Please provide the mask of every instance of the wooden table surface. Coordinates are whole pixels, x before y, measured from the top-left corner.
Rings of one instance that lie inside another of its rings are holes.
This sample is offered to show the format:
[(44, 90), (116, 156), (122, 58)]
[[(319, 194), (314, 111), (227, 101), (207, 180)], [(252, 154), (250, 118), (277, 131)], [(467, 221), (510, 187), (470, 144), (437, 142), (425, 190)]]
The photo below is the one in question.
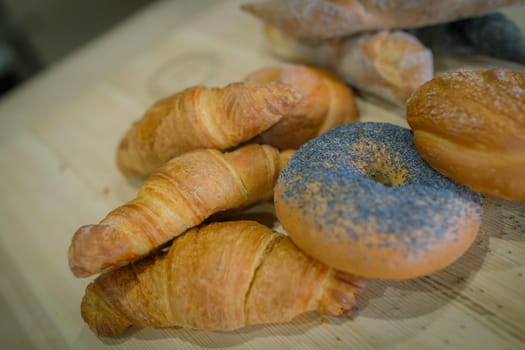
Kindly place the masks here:
[[(117, 143), (125, 130), (155, 99), (194, 84), (221, 85), (240, 79), (253, 70), (278, 61), (265, 50), (260, 22), (238, 10), (241, 1), (180, 1), (158, 2), (0, 101), (0, 279), (2, 348), (75, 349), (117, 348), (122, 349), (184, 349), (201, 348), (256, 349), (377, 349), (525, 349), (525, 204), (486, 196), (482, 227), (476, 241), (468, 252), (450, 267), (426, 277), (402, 282), (370, 281), (368, 290), (358, 298), (359, 308), (351, 317), (328, 318), (312, 313), (301, 316), (287, 324), (256, 326), (233, 332), (209, 332), (180, 329), (132, 329), (116, 339), (98, 339), (81, 320), (79, 309), (80, 301), (89, 279), (75, 279), (69, 270), (66, 255), (71, 236), (80, 225), (97, 222), (110, 210), (134, 196), (138, 184), (126, 180), (118, 171), (114, 162)], [(402, 111), (358, 99), (361, 120), (387, 121), (406, 127)], [(523, 7), (510, 12), (524, 20)]]

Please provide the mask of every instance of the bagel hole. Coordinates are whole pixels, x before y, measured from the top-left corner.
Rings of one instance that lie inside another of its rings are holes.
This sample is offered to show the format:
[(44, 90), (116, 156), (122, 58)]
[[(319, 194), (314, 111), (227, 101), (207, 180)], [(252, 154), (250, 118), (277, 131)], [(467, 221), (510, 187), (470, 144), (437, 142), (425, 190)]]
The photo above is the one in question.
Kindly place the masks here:
[(393, 187), (402, 186), (405, 181), (405, 177), (400, 173), (396, 172), (391, 169), (382, 167), (375, 166), (370, 168), (367, 173), (368, 177), (372, 180), (380, 183), (388, 187)]

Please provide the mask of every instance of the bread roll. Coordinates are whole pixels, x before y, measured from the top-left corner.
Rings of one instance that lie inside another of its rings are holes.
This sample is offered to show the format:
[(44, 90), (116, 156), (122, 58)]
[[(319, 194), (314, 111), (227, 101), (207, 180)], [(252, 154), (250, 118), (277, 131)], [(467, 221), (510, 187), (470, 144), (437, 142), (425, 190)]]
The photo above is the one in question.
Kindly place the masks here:
[(440, 75), (423, 85), (407, 102), (407, 120), (414, 133), (414, 141), (421, 156), (435, 169), (458, 182), (478, 191), (513, 200), (525, 200), (525, 73), (501, 69), (486, 70), (463, 70)]

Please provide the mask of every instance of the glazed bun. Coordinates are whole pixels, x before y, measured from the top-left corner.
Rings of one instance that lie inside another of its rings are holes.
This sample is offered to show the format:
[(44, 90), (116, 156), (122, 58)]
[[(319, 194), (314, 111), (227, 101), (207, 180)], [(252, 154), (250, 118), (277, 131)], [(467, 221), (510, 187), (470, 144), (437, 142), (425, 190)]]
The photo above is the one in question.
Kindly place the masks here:
[(426, 83), (414, 93), (407, 103), (407, 120), (414, 133), (414, 142), (421, 156), (435, 169), (446, 176), (477, 191), (513, 200), (525, 200), (525, 73), (501, 69), (493, 69), (485, 71), (459, 71), (440, 75)]

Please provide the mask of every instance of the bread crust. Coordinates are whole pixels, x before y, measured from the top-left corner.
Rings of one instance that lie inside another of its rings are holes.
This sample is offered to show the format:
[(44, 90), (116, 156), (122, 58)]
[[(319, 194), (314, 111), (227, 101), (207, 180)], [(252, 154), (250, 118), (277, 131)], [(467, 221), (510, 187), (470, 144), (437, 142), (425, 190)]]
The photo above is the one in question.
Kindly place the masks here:
[(294, 245), (289, 238), (253, 221), (230, 221), (213, 223), (193, 228), (174, 241), (167, 251), (101, 275), (88, 285), (81, 306), (81, 315), (94, 333), (100, 336), (116, 336), (132, 325), (143, 327), (166, 327), (181, 326), (187, 328), (228, 331), (255, 324), (288, 322), (299, 314), (310, 311), (318, 311), (324, 314), (338, 316), (351, 309), (355, 303), (354, 294), (364, 289), (367, 283), (363, 278), (335, 271), (305, 254)]
[(326, 70), (317, 67), (299, 64), (282, 63), (260, 69), (247, 76), (245, 80), (262, 84), (268, 84), (274, 82), (280, 82), (291, 85), (299, 91), (303, 97), (300, 102), (296, 105), (278, 122), (255, 137), (252, 141), (271, 145), (281, 149), (296, 149), (304, 143), (328, 130), (341, 125), (359, 120), (356, 104), (352, 90), (342, 80)]
[(266, 145), (257, 145), (253, 144), (241, 147), (231, 152), (222, 152), (212, 149), (201, 149), (186, 153), (171, 160), (148, 178), (142, 185), (135, 198), (108, 213), (98, 224), (85, 225), (79, 228), (72, 237), (68, 255), (70, 267), (76, 277), (85, 277), (121, 266), (140, 259), (190, 228), (200, 224), (210, 216), (219, 212), (247, 207), (272, 198), (274, 186), (281, 168), (290, 156), (290, 152), (279, 152), (276, 148)]
[(477, 191), (513, 200), (525, 200), (525, 73), (501, 69), (492, 69), (487, 71), (475, 70), (469, 71), (465, 70), (440, 75), (425, 84), (417, 90), (407, 103), (407, 120), (414, 133), (415, 144), (422, 157), (435, 169), (456, 181)]
[(291, 0), (266, 0), (242, 5), (242, 9), (260, 18), (266, 23), (277, 27), (294, 36), (313, 38), (327, 38), (344, 36), (361, 32), (385, 29), (413, 28), (433, 24), (451, 21), (456, 19), (477, 16), (494, 11), (498, 8), (520, 2), (520, 0), (445, 0), (435, 1), (413, 0), (305, 0), (301, 1)]
[(194, 86), (159, 100), (146, 110), (142, 117), (131, 125), (121, 140), (117, 150), (117, 166), (128, 177), (143, 177), (149, 175), (172, 158), (195, 149), (206, 148), (225, 150), (238, 145), (272, 126), (286, 114), (288, 110), (298, 103), (302, 97), (292, 86), (276, 82), (264, 85), (246, 82), (235, 82), (220, 88), (201, 86)]

